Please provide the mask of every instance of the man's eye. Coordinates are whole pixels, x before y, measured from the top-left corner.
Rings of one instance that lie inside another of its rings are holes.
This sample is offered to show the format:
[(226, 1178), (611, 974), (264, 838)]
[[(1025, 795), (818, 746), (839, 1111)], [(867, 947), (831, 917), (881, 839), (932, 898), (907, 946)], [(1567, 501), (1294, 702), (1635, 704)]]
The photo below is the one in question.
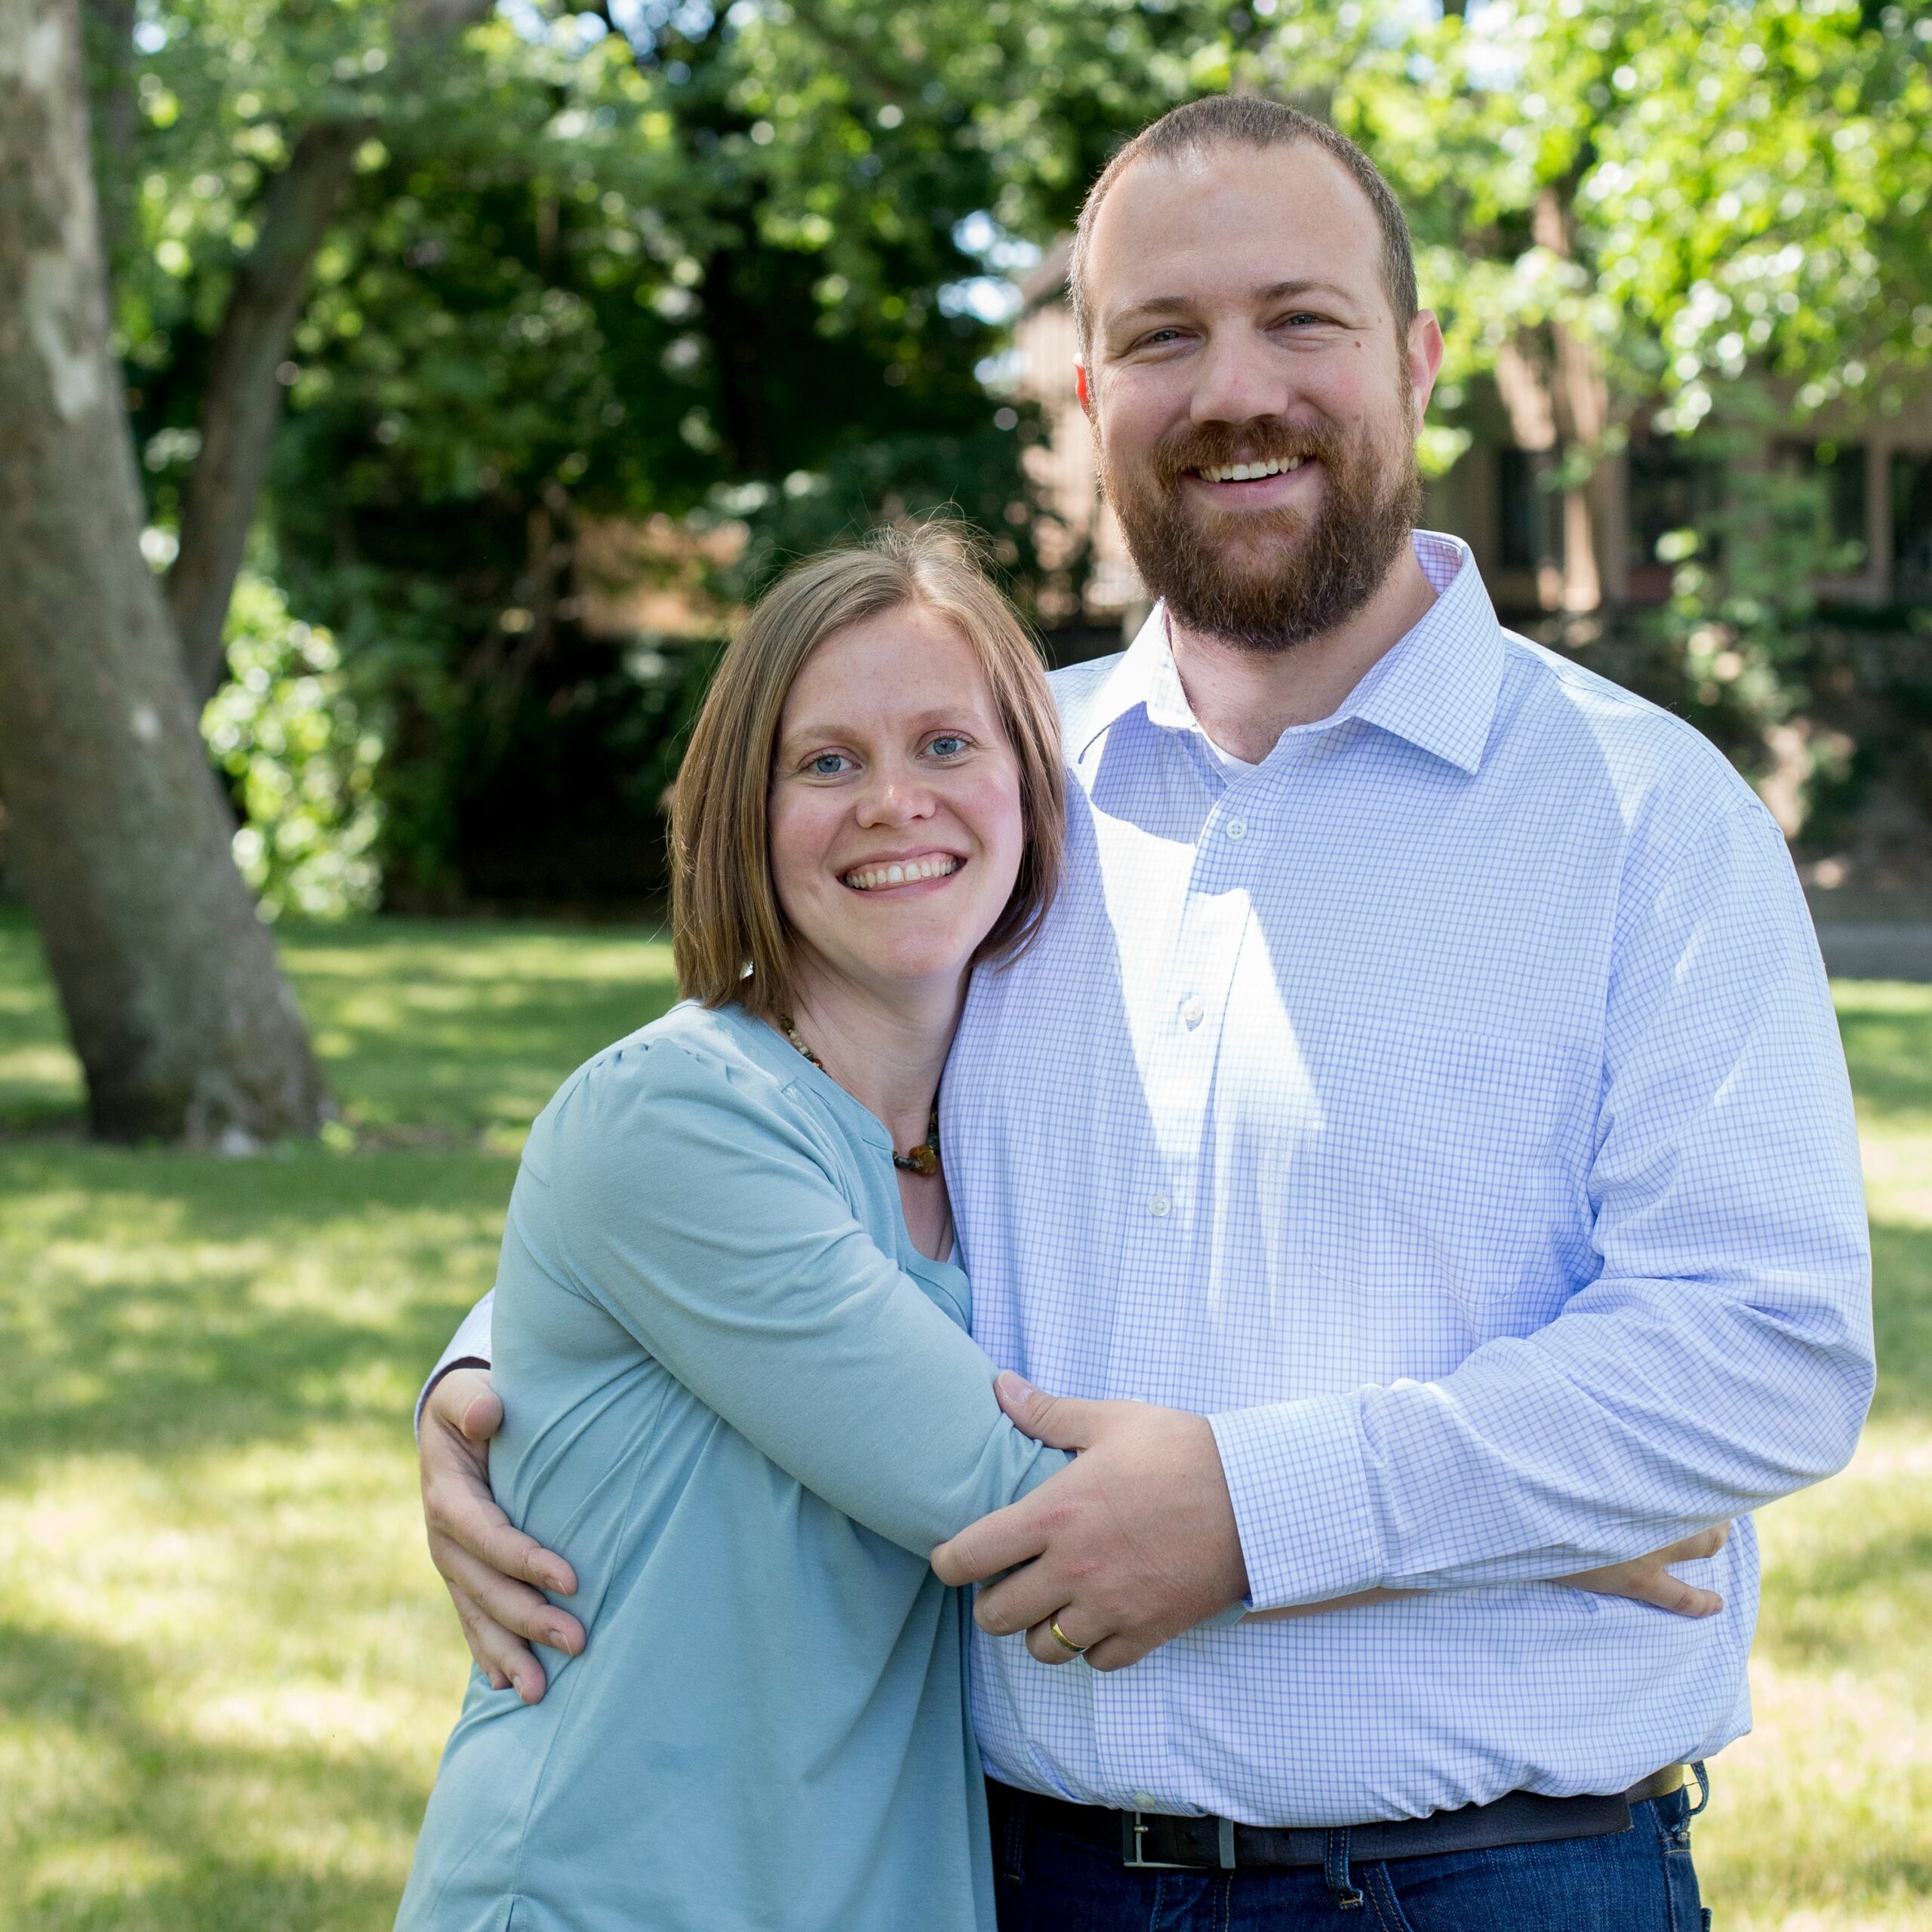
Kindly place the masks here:
[(830, 777), (838, 775), (847, 762), (843, 754), (826, 752), (817, 755), (810, 761), (808, 768), (814, 775)]
[(928, 749), (935, 755), (943, 758), (955, 757), (963, 753), (968, 747), (966, 740), (960, 734), (947, 734), (939, 735), (930, 742)]

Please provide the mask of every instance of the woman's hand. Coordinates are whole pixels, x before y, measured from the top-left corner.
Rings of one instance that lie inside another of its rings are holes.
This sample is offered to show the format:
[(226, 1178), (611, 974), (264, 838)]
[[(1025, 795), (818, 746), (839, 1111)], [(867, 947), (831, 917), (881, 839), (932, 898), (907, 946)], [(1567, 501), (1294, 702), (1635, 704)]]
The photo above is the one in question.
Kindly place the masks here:
[(1716, 1614), (1724, 1606), (1719, 1595), (1690, 1584), (1671, 1574), (1668, 1565), (1714, 1557), (1728, 1540), (1730, 1525), (1725, 1524), (1681, 1540), (1644, 1556), (1555, 1580), (1573, 1588), (1643, 1601), (1680, 1616), (1700, 1619)]
[[(1670, 1564), (1708, 1558), (1721, 1550), (1729, 1538), (1729, 1524), (1691, 1535), (1639, 1558), (1552, 1580), (1568, 1587), (1645, 1602), (1675, 1614), (1697, 1620), (1714, 1615), (1723, 1608), (1723, 1599), (1716, 1593), (1688, 1583), (1670, 1574)], [(1243, 1623), (1288, 1619), (1429, 1594), (1424, 1592), (1378, 1588), (1324, 1601), (1250, 1614), (1241, 1620)], [(1042, 1660), (1056, 1663), (1062, 1659), (1049, 1656)]]
[(538, 1642), (575, 1656), (584, 1647), (584, 1631), (577, 1620), (551, 1604), (542, 1591), (574, 1595), (578, 1586), (571, 1567), (515, 1527), (495, 1501), (488, 1482), (488, 1443), (503, 1422), (501, 1404), (484, 1369), (458, 1367), (439, 1378), (423, 1407), (419, 1438), (419, 1465), (429, 1552), (448, 1589), (472, 1654), (497, 1690), (514, 1685), (525, 1703), (540, 1702), (547, 1686), (546, 1672), (529, 1645)]

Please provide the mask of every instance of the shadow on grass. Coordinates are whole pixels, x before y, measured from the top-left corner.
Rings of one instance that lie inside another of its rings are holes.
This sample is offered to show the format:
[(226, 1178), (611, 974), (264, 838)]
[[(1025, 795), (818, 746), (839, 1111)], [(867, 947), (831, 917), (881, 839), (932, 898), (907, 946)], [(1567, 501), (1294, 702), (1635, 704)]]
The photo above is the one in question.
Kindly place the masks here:
[(1854, 1083), (1863, 1110), (1869, 1115), (1932, 1120), (1932, 988), (1857, 983), (1838, 988), (1840, 1030)]
[(1865, 1671), (1900, 1660), (1891, 1654), (1900, 1632), (1887, 1627), (1874, 1634), (1865, 1611), (1890, 1595), (1902, 1598), (1901, 1620), (1916, 1626), (1919, 1617), (1903, 1612), (1913, 1599), (1932, 1599), (1932, 1529), (1904, 1529), (1889, 1518), (1883, 1528), (1854, 1546), (1810, 1552), (1778, 1569), (1766, 1582), (1767, 1629), (1760, 1633), (1761, 1647), (1782, 1663), (1810, 1668), (1823, 1665)]
[[(138, 1654), (68, 1635), (0, 1623), (0, 1706), (11, 1721), (53, 1740), (62, 1761), (38, 1789), (20, 1792), (0, 1830), (0, 1853), (20, 1827), (44, 1850), (36, 1865), (6, 1857), (8, 1897), (0, 1920), (82, 1932), (139, 1927), (142, 1932), (208, 1932), (208, 1928), (374, 1927), (390, 1922), (398, 1886), (387, 1872), (371, 1872), (365, 1841), (371, 1829), (406, 1846), (419, 1826), (423, 1798), (417, 1780), (373, 1751), (295, 1743), (283, 1747), (203, 1743), (158, 1728), (143, 1712), (149, 1687)], [(365, 1844), (321, 1870), (307, 1871), (251, 1810), (271, 1789), (282, 1806), (293, 1798), (320, 1841), (352, 1822)]]
[(1872, 1410), (1874, 1420), (1932, 1420), (1932, 1229), (1875, 1222), (1872, 1229), (1874, 1272), (1874, 1308), (1879, 1378)]
[(163, 1452), (289, 1439), (321, 1423), (373, 1417), (406, 1431), (414, 1378), (435, 1360), (459, 1315), (490, 1281), (515, 1164), (503, 1158), (405, 1152), (336, 1158), (315, 1149), (243, 1162), (15, 1143), (0, 1167), (0, 1344), (12, 1367), (0, 1384), (0, 1483), (28, 1481), (42, 1457)]

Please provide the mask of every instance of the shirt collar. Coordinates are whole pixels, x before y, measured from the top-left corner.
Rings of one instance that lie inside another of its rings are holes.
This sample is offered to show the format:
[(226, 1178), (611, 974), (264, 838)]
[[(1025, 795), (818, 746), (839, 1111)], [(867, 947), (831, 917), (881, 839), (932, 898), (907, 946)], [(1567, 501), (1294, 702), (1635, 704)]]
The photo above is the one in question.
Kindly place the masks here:
[[(1308, 729), (1324, 728), (1354, 717), (1392, 733), (1472, 774), (1479, 769), (1500, 697), (1504, 661), (1503, 633), (1468, 546), (1451, 535), (1417, 530), (1412, 538), (1419, 563), (1438, 595), (1429, 610), (1367, 672), (1332, 715)], [(1098, 694), (1079, 752), (1083, 755), (1103, 732), (1138, 706), (1151, 723), (1165, 730), (1200, 731), (1174, 663), (1164, 605), (1158, 605)]]

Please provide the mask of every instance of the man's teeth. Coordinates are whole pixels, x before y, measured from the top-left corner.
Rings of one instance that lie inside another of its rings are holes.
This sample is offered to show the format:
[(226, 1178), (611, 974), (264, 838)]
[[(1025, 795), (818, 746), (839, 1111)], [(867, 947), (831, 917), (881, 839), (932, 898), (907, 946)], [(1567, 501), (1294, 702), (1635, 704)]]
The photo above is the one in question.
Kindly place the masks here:
[(844, 883), (861, 891), (951, 875), (958, 870), (962, 861), (949, 854), (905, 863), (859, 868), (844, 875)]
[(1306, 459), (1300, 457), (1203, 467), (1198, 472), (1205, 480), (1217, 482), (1253, 480), (1298, 469)]

